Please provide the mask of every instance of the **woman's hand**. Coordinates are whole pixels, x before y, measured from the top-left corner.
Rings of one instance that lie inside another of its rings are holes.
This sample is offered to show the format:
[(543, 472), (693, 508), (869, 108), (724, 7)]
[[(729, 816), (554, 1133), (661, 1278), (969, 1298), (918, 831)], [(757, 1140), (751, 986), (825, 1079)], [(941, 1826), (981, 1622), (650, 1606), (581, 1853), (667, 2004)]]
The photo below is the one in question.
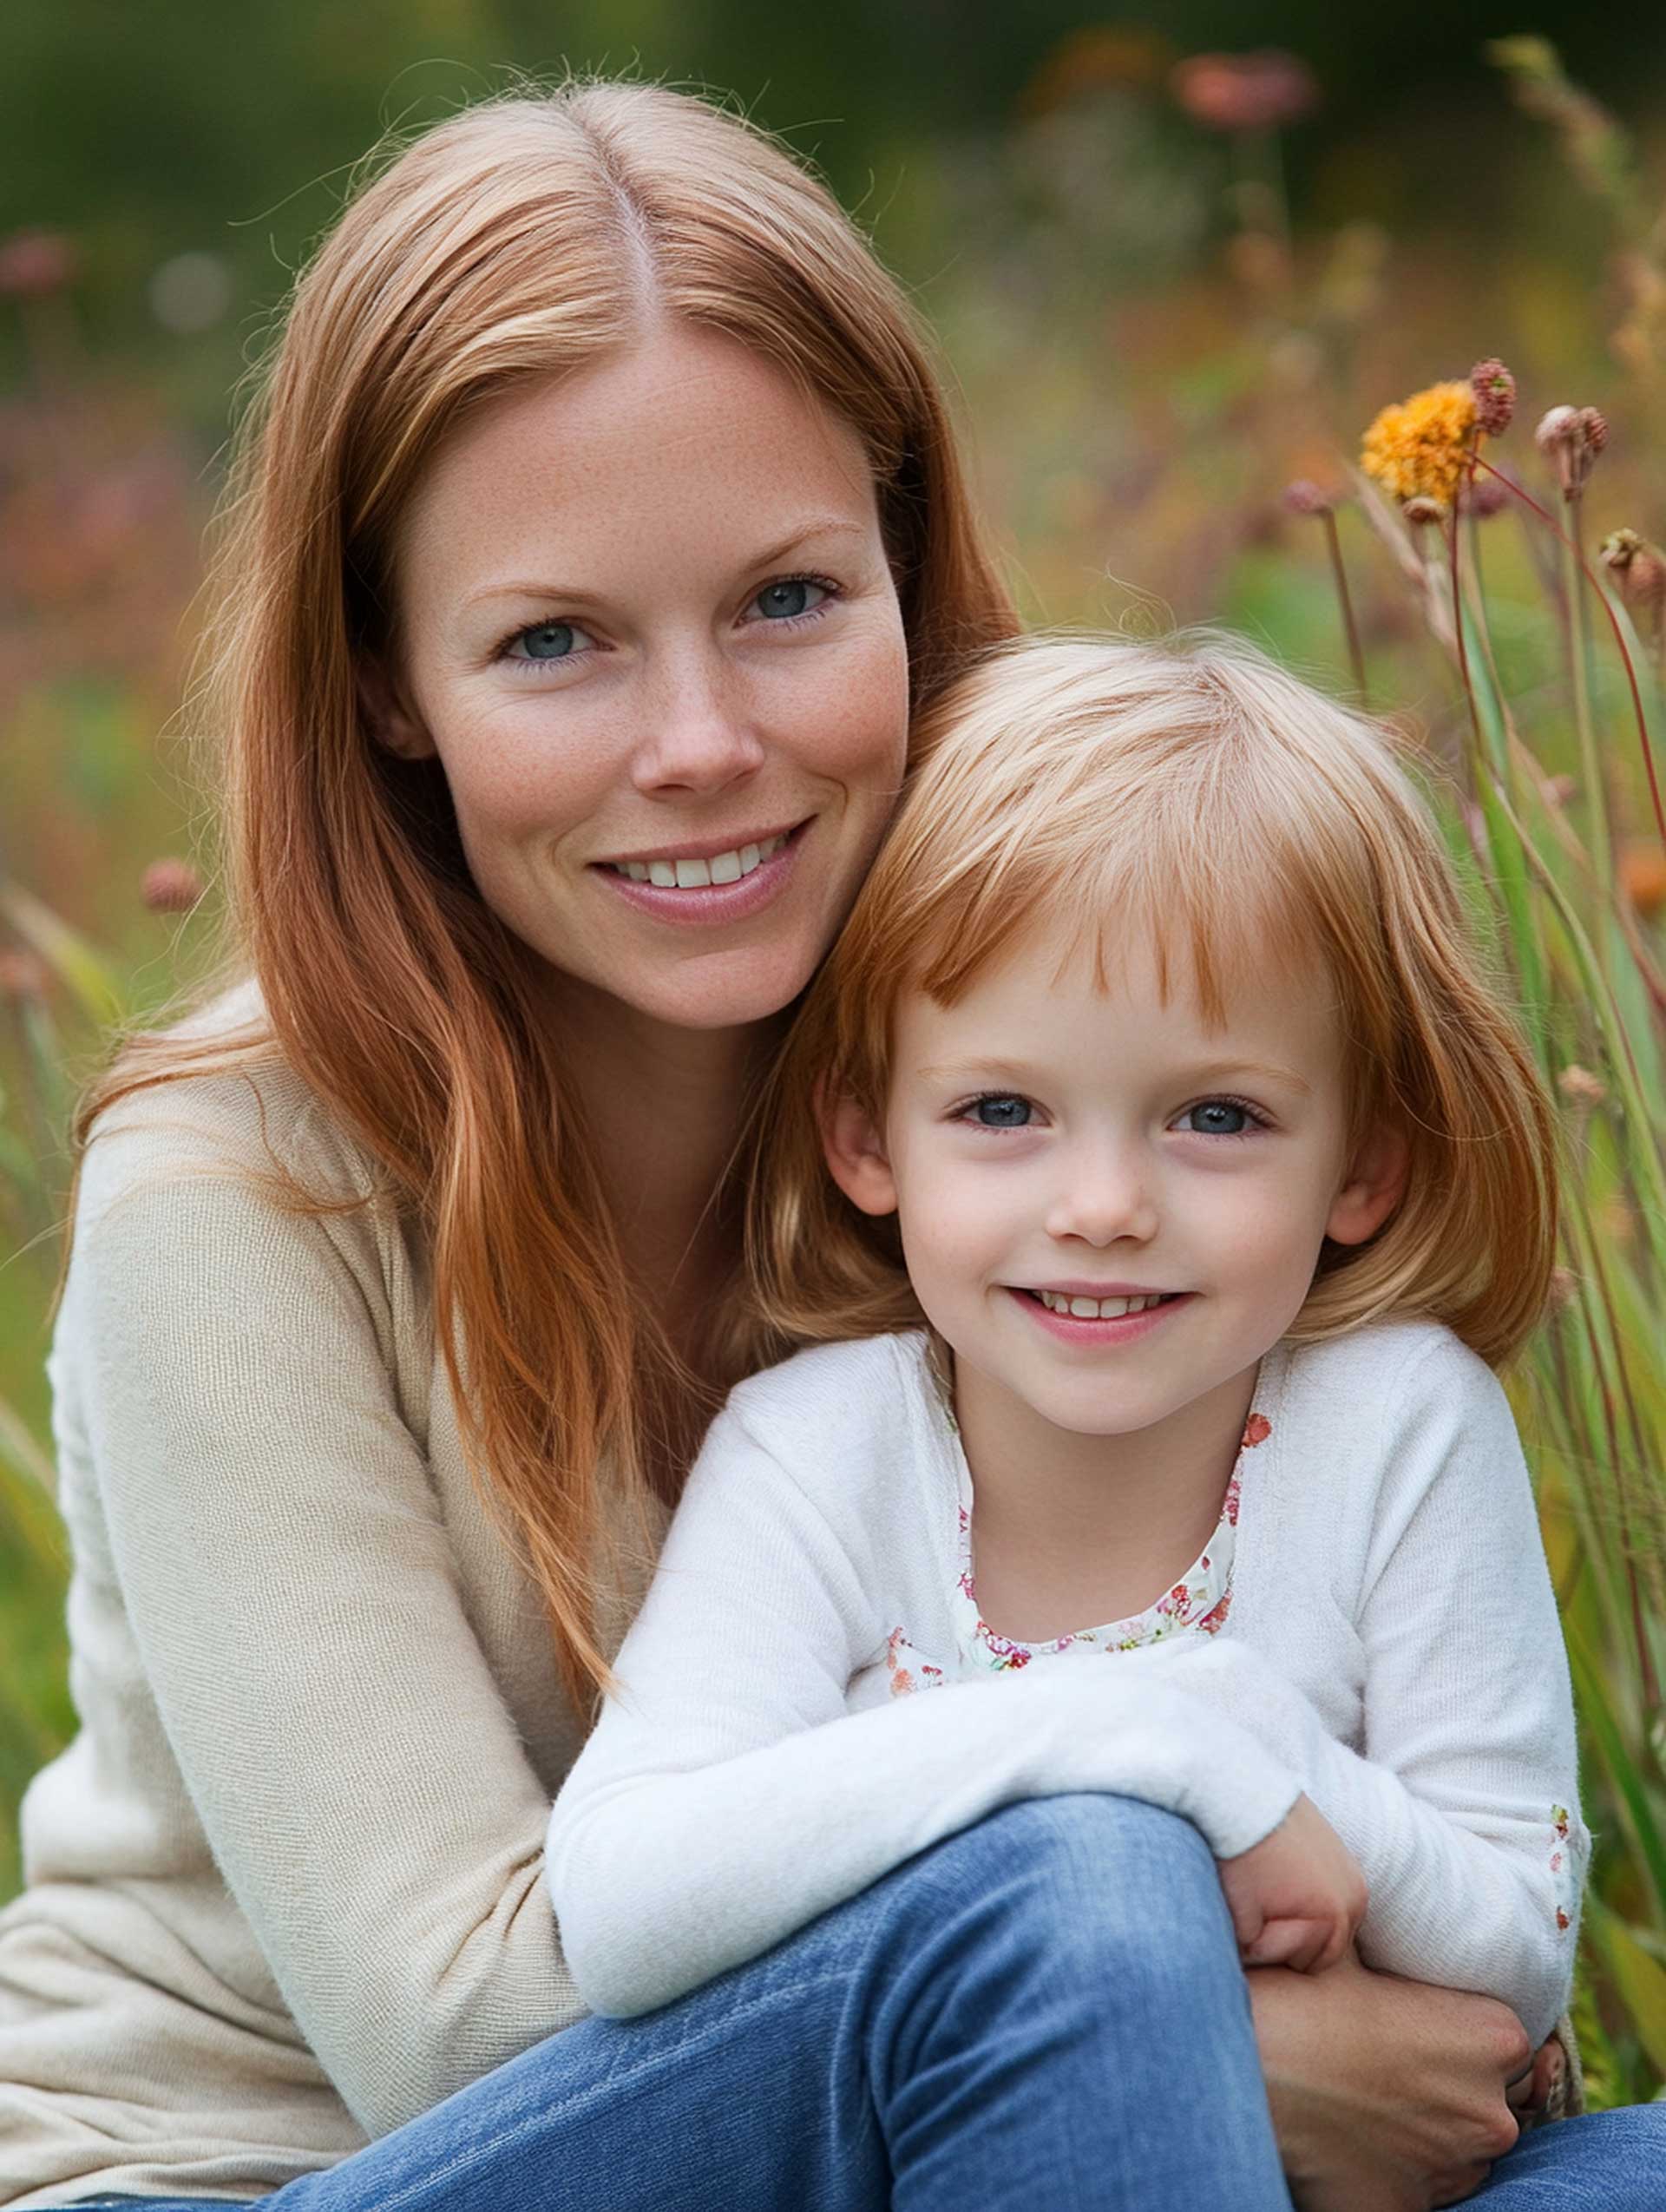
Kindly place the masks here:
[(1413, 1982), (1365, 1969), (1351, 1950), (1335, 1970), (1314, 1979), (1279, 1967), (1253, 1968), (1247, 1977), (1276, 2132), (1298, 2212), (1422, 2212), (1461, 2202), (1483, 2182), (1492, 2163), (1514, 2145), (1520, 2130), (1508, 2092), (1513, 2084), (1525, 2110), (1538, 2083), (1534, 2053), (1515, 2014), (1496, 1999)]
[(1305, 1795), (1300, 1795), (1279, 1827), (1250, 1850), (1219, 1863), (1220, 1877), (1245, 1966), (1284, 1966), (1314, 1974), (1335, 1966), (1347, 1952), (1367, 1908), (1367, 1887), (1359, 1866), (1332, 1828)]

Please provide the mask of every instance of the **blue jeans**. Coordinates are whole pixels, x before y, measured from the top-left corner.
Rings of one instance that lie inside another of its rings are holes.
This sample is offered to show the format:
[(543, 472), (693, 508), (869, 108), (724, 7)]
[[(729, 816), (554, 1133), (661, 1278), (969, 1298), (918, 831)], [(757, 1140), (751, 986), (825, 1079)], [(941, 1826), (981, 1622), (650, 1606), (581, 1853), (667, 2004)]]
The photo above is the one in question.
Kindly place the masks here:
[[(1213, 1860), (1190, 1824), (1134, 1800), (1089, 1795), (1020, 1803), (932, 1848), (760, 1959), (653, 2015), (625, 2023), (592, 2018), (544, 2042), (327, 2171), (299, 2178), (259, 2201), (267, 2212), (1036, 2212), (1045, 2205), (1094, 2212), (1210, 2202), (1242, 2212), (1289, 2212), (1239, 1963)], [(1666, 2109), (1564, 2122), (1526, 2138), (1483, 2191), (1488, 2212), (1643, 2211), (1663, 2199)], [(148, 2212), (208, 2212), (207, 2200), (147, 2199)]]

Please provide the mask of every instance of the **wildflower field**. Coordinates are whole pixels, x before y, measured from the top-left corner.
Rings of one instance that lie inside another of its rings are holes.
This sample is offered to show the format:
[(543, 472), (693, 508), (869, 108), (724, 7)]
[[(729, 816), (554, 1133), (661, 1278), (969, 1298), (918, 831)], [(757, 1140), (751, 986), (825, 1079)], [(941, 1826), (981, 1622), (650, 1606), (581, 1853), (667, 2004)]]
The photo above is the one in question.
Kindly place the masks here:
[[(922, 149), (899, 202), (874, 215), (882, 246), (911, 270), (961, 393), (987, 505), (1030, 619), (1151, 630), (1200, 620), (1235, 625), (1410, 734), (1477, 913), (1564, 1119), (1566, 1207), (1555, 1309), (1510, 1383), (1538, 1491), (1580, 1706), (1586, 1815), (1597, 1837), (1575, 2011), (1594, 2104), (1650, 2098), (1666, 2076), (1666, 166), (1575, 84), (1542, 41), (1499, 43), (1490, 131), (1538, 184), (1431, 232), (1317, 208), (1293, 226), (1282, 185), (1283, 150), (1323, 92), (1295, 56), (1175, 56), (1144, 34), (1111, 30), (1065, 41), (996, 137)], [(71, 1102), (119, 1023), (150, 1015), (188, 989), (215, 941), (212, 733), (190, 754), (177, 741), (214, 457), (180, 399), (190, 373), (166, 362), (106, 369), (81, 336), (74, 239), (36, 234), (0, 243), (0, 331), (14, 372), (0, 391), (0, 1896), (16, 1887), (16, 1800), (73, 1728), (61, 1626), (66, 1559), (53, 1504), (43, 1361), (61, 1249)]]

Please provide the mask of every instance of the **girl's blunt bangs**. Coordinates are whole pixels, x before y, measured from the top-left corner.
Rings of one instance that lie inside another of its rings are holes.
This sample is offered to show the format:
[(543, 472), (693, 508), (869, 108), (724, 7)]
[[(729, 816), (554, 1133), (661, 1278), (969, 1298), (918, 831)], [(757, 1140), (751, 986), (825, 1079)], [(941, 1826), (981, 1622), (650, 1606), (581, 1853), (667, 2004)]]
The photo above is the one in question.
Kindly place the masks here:
[[(896, 819), (795, 1034), (797, 1076), (827, 1077), (878, 1115), (889, 1086), (891, 1027), (903, 991), (920, 988), (948, 1005), (1020, 946), (1036, 919), (1075, 921), (1068, 951), (1090, 955), (1103, 989), (1130, 927), (1150, 932), (1163, 991), (1191, 988), (1206, 1022), (1222, 1022), (1237, 975), (1276, 962), (1300, 988), (1317, 965), (1334, 989), (1343, 1034), (1352, 1141), (1385, 1116), (1404, 1131), (1413, 1156), (1407, 1197), (1364, 1247), (1326, 1246), (1292, 1339), (1317, 1342), (1394, 1312), (1433, 1315), (1495, 1365), (1512, 1356), (1542, 1314), (1555, 1255), (1555, 1117), (1526, 1047), (1486, 974), (1439, 830), (1393, 732), (1324, 697), (1237, 639), (1197, 631), (1154, 645), (1039, 634), (996, 648), (921, 718), (914, 770)], [(857, 1284), (860, 1312), (902, 1298), (895, 1243), (839, 1198), (815, 1218), (836, 1261), (820, 1289), (832, 1302)], [(783, 1296), (786, 1270), (816, 1266), (797, 1242), (779, 1250), (767, 1296), (777, 1323), (802, 1336), (810, 1295)], [(813, 1172), (803, 1142), (785, 1147), (789, 1180)], [(794, 1184), (796, 1217), (810, 1220), (801, 1182)], [(808, 1334), (836, 1334), (825, 1315)], [(841, 1206), (850, 1236), (833, 1236)]]

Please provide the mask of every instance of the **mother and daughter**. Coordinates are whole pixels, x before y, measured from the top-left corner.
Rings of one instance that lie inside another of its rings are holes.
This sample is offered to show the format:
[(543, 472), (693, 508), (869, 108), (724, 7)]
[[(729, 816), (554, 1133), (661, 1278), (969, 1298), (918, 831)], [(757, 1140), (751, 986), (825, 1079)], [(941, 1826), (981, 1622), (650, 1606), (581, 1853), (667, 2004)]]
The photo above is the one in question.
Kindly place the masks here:
[(825, 193), (764, 138), (697, 100), (597, 82), (482, 105), (417, 139), (354, 200), (300, 281), (227, 504), (210, 722), (225, 747), (237, 975), (190, 1021), (131, 1043), (87, 1105), (71, 1260), (52, 1355), (78, 1735), (25, 1801), (26, 1892), (0, 1915), (0, 2203), (324, 2212), (1131, 2207), (1210, 2198), (1245, 2212), (1654, 2205), (1666, 2132), (1656, 2110), (1521, 2124), (1557, 2106), (1584, 1858), (1566, 1668), (1521, 1451), (1495, 1374), (1541, 1314), (1555, 1226), (1552, 1124), (1524, 1051), (1485, 984), (1435, 830), (1381, 732), (1230, 642), (1022, 641), (971, 516), (943, 404), (902, 299)]

